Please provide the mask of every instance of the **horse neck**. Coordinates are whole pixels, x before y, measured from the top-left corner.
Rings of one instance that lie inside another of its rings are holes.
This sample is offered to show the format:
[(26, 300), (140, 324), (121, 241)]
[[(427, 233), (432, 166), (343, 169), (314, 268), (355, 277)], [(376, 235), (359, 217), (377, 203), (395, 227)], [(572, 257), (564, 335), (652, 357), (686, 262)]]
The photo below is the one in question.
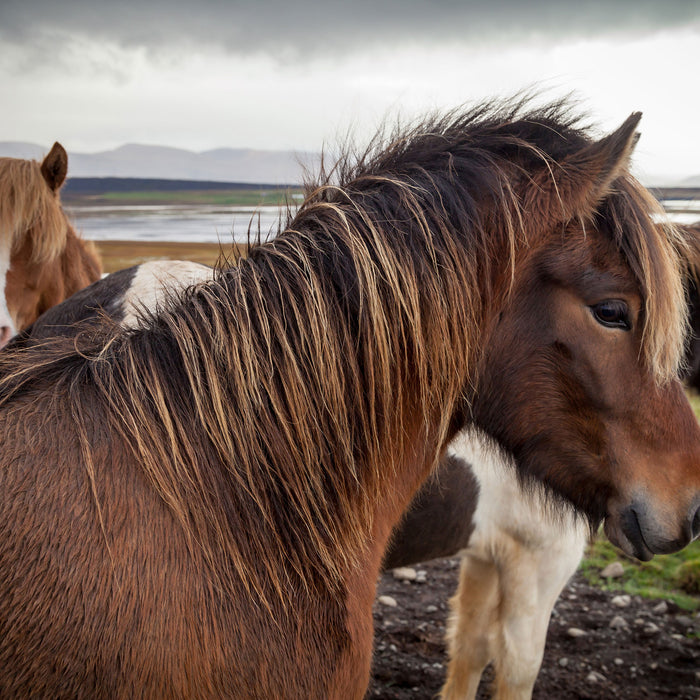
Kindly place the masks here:
[(7, 275), (5, 291), (8, 307), (18, 330), (28, 327), (43, 313), (76, 292), (100, 278), (101, 272), (101, 265), (93, 244), (78, 237), (70, 224), (66, 221), (65, 245), (61, 250), (47, 259), (35, 260), (32, 236), (26, 236), (17, 250), (13, 251), (11, 258), (11, 267)]
[[(463, 243), (451, 242), (420, 251), (421, 240), (407, 246), (404, 238), (395, 237), (402, 247), (377, 253), (357, 242), (354, 260), (317, 253), (325, 248), (316, 241), (309, 247), (299, 246), (293, 236), (283, 235), (271, 245), (254, 251), (251, 257), (260, 275), (270, 277), (279, 260), (284, 265), (293, 256), (299, 256), (298, 269), (312, 270), (313, 284), (323, 288), (325, 308), (322, 319), (306, 320), (306, 325), (331, 326), (325, 338), (327, 344), (311, 356), (310, 362), (321, 367), (332, 364), (339, 355), (344, 358), (341, 380), (325, 383), (319, 371), (303, 388), (309, 393), (323, 397), (323, 409), (334, 413), (328, 431), (340, 426), (354, 444), (347, 447), (347, 455), (332, 468), (337, 473), (354, 474), (360, 483), (353, 508), (365, 513), (371, 541), (381, 550), (391, 529), (438, 458), (441, 449), (457, 426), (451, 421), (469, 378), (479, 346), (479, 328), (484, 318), (484, 301), (490, 298), (490, 276), (477, 270), (463, 271), (458, 256), (471, 257)], [(359, 269), (358, 257), (373, 259), (371, 274), (365, 272), (363, 281), (345, 280), (348, 268)], [(318, 294), (303, 290), (299, 295), (318, 299)], [(346, 319), (347, 324), (338, 324), (338, 317)], [(355, 286), (364, 283), (365, 287), (358, 292)]]
[[(91, 365), (96, 387), (110, 407), (112, 429), (136, 450), (136, 461), (183, 526), (190, 542), (198, 542), (224, 590), (235, 585), (229, 572), (235, 568), (249, 591), (255, 589), (265, 600), (283, 594), (285, 581), (296, 581), (301, 590), (333, 589), (352, 572), (372, 588), (388, 533), (435, 462), (450, 433), (452, 417), (469, 378), (488, 294), (479, 287), (480, 270), (465, 270), (461, 260), (476, 259), (461, 243), (432, 241), (432, 236), (406, 243), (404, 231), (395, 231), (383, 248), (369, 235), (343, 238), (335, 217), (328, 237), (305, 222), (256, 249), (235, 268), (198, 287), (142, 329), (119, 338), (110, 347), (114, 362)], [(143, 441), (138, 426), (159, 426), (158, 439)], [(86, 358), (103, 351), (86, 347), (80, 354)], [(216, 533), (231, 531), (224, 545)], [(184, 484), (181, 473), (193, 475)]]
[(38, 311), (37, 316), (100, 278), (101, 274), (101, 264), (93, 243), (85, 240), (78, 236), (72, 226), (66, 222), (67, 227), (66, 234), (65, 246), (58, 256), (51, 261), (36, 263), (39, 270), (38, 275), (42, 285), (41, 307)]
[(68, 224), (66, 239), (66, 245), (60, 257), (60, 271), (63, 281), (64, 299), (101, 278), (102, 266), (94, 245), (91, 241), (87, 241), (78, 236), (72, 226)]

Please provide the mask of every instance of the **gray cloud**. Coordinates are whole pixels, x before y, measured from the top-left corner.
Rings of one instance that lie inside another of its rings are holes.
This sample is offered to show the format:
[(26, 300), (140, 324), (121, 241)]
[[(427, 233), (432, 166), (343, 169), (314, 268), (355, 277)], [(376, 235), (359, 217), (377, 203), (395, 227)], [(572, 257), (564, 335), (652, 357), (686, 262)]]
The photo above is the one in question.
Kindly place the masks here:
[(499, 41), (504, 44), (513, 41), (563, 41), (579, 37), (641, 34), (687, 26), (700, 30), (700, 2), (693, 0), (600, 0), (586, 3), (580, 0), (443, 0), (277, 0), (124, 0), (101, 3), (94, 0), (5, 0), (0, 7), (0, 40), (24, 47), (37, 61), (48, 60), (63, 50), (60, 42), (75, 37), (114, 42), (125, 47), (144, 47), (150, 51), (186, 52), (197, 46), (239, 53), (262, 51), (276, 56), (281, 60), (351, 51), (374, 45), (414, 42), (422, 43)]

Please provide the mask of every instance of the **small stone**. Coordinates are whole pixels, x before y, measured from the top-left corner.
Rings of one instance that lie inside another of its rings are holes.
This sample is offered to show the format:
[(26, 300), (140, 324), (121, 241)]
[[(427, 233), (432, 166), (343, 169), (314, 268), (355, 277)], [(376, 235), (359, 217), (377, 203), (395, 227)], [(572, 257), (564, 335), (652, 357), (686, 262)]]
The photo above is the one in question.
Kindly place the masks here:
[(631, 603), (631, 596), (627, 595), (618, 595), (613, 597), (611, 601), (612, 605), (617, 607), (622, 608), (628, 607)]
[(684, 641), (685, 639), (685, 637), (683, 635), (676, 633), (672, 634), (671, 633), (671, 638), (675, 640), (676, 641)]
[(620, 577), (624, 575), (624, 570), (620, 562), (617, 561), (610, 564), (604, 568), (601, 572), (601, 577), (606, 578), (616, 578)]
[(650, 669), (652, 670), (656, 670), (658, 667), (658, 663), (656, 662), (654, 662), (650, 664)]
[(652, 608), (652, 612), (660, 615), (668, 613), (668, 605), (666, 601), (662, 601)]
[(601, 683), (607, 680), (604, 675), (600, 673), (595, 671), (591, 671), (586, 677), (586, 681), (592, 683)]
[(678, 615), (675, 619), (678, 624), (685, 627), (692, 627), (694, 623), (693, 619), (691, 617), (684, 615)]
[(378, 597), (378, 603), (385, 606), (390, 607), (397, 607), (397, 601), (392, 597), (387, 595), (383, 595)]
[(558, 660), (558, 664), (562, 667), (567, 667), (569, 663), (569, 662), (568, 658), (564, 657), (563, 657)]
[(624, 662), (621, 658), (615, 658), (614, 660), (614, 664), (617, 666), (621, 666), (625, 663)]
[(609, 627), (616, 630), (621, 629), (627, 629), (629, 626), (626, 620), (621, 616), (614, 616), (609, 625)]
[(438, 611), (438, 607), (436, 606), (431, 604), (426, 607), (426, 613), (433, 614), (431, 613), (435, 613)]
[(644, 633), (649, 636), (658, 634), (660, 632), (660, 628), (653, 622), (649, 622), (644, 626), (643, 631)]
[(415, 582), (418, 583), (426, 583), (427, 579), (427, 572), (424, 570), (418, 570), (416, 573), (416, 577)]
[(415, 581), (417, 577), (417, 573), (415, 569), (408, 567), (400, 567), (393, 570), (392, 574), (395, 579), (403, 581)]
[(567, 634), (569, 637), (576, 638), (586, 636), (586, 632), (585, 631), (578, 628), (576, 628), (572, 627), (567, 630)]

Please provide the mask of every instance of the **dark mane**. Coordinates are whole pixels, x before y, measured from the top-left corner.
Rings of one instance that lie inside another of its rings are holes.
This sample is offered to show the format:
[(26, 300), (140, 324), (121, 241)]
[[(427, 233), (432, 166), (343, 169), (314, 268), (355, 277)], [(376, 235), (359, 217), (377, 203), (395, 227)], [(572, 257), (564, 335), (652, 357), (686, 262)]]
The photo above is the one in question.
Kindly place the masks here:
[[(362, 534), (372, 530), (370, 503), (380, 497), (377, 469), (393, 470), (409, 458), (434, 463), (451, 430), (451, 420), (460, 403), (469, 399), (480, 354), (474, 333), (510, 286), (502, 269), (514, 270), (516, 254), (537, 235), (536, 223), (548, 217), (562, 226), (576, 214), (554, 196), (543, 211), (515, 194), (539, 172), (543, 186), (567, 158), (592, 141), (591, 133), (565, 103), (530, 111), (520, 104), (493, 105), (433, 118), (376, 143), (358, 159), (347, 158), (311, 188), (297, 214), (273, 241), (251, 248), (248, 258), (182, 297), (180, 303), (152, 318), (148, 328), (125, 333), (106, 327), (36, 348), (18, 348), (0, 357), (0, 405), (9, 412), (13, 401), (32, 401), (33, 389), (50, 385), (69, 402), (84, 449), (86, 467), (94, 484), (95, 468), (82, 419), (86, 414), (133, 450), (138, 463), (188, 535), (193, 551), (202, 551), (220, 587), (235, 578), (266, 600), (276, 594), (283, 600), (286, 580), (303, 587), (335, 587), (363, 550)], [(604, 219), (640, 281), (649, 325), (644, 354), (661, 380), (675, 373), (682, 345), (683, 303), (673, 242), (656, 233), (649, 216), (653, 202), (625, 172), (593, 215)], [(420, 444), (405, 442), (403, 427), (417, 415), (422, 427)], [(283, 562), (256, 555), (272, 543), (288, 556)], [(418, 387), (420, 406), (408, 405), (409, 393)], [(247, 538), (225, 536), (230, 531), (246, 532)]]

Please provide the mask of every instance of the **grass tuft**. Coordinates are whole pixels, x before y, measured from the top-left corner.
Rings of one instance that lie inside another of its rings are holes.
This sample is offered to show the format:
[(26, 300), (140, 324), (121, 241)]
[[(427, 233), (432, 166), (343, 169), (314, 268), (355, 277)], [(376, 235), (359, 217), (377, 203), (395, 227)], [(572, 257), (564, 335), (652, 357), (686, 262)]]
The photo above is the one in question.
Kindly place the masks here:
[[(628, 557), (609, 542), (603, 535), (599, 534), (589, 547), (580, 569), (588, 583), (611, 592), (624, 593), (650, 598), (662, 598), (673, 602), (686, 611), (700, 610), (700, 586), (700, 541), (696, 541), (681, 551), (673, 554), (660, 555), (648, 562), (639, 562)], [(615, 561), (621, 561), (625, 574), (619, 578), (602, 578), (600, 573), (606, 566)]]

